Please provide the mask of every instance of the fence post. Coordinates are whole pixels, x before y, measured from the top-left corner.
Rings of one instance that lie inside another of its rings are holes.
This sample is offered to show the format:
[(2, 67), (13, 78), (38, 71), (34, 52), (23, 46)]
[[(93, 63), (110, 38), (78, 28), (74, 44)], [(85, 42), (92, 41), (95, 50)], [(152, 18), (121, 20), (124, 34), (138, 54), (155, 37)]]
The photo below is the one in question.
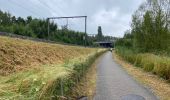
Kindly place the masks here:
[(62, 96), (64, 96), (63, 85), (63, 79), (61, 77), (60, 83), (61, 95)]

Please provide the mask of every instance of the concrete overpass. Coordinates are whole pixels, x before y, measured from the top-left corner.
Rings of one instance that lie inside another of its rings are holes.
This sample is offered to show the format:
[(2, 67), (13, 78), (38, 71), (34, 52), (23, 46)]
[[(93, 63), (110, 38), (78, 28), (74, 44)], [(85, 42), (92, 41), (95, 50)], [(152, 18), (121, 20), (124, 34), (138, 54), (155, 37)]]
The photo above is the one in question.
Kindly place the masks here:
[(102, 47), (109, 48), (114, 46), (114, 42), (108, 41), (101, 41), (97, 42), (93, 42), (96, 44)]

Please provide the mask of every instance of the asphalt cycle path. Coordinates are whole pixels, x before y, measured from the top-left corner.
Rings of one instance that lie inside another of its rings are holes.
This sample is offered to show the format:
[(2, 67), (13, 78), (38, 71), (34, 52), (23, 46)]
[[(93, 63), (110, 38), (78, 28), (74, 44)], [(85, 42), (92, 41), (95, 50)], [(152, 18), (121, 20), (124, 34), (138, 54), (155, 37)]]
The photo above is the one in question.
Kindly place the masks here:
[(99, 59), (99, 63), (97, 65), (97, 78), (96, 95), (94, 96), (94, 100), (158, 100), (156, 96), (147, 88), (145, 87), (141, 84), (132, 78), (120, 65), (116, 63), (112, 56), (112, 54), (111, 52), (107, 52)]

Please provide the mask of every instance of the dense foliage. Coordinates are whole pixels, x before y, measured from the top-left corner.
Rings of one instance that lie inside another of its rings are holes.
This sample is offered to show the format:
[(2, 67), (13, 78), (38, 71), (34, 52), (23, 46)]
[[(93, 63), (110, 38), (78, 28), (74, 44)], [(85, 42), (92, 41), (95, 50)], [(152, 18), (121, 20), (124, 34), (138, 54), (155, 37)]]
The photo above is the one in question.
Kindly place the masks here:
[[(17, 17), (13, 16), (9, 13), (4, 12), (0, 11), (0, 31), (3, 32), (8, 32), (20, 35), (28, 36), (36, 38), (47, 39), (53, 40), (54, 41), (68, 43), (82, 45), (91, 45), (92, 43), (91, 39), (87, 39), (90, 38), (85, 33), (81, 32), (77, 32), (72, 30), (68, 30), (67, 27), (62, 26), (64, 27), (62, 29), (58, 29), (58, 25), (53, 22), (50, 22), (49, 27), (50, 25), (50, 33), (48, 36), (48, 20), (44, 19), (39, 19), (33, 18), (30, 16), (29, 16), (25, 19), (20, 17), (16, 18)], [(86, 37), (86, 41), (82, 38), (85, 37)]]
[(136, 11), (132, 17), (132, 23), (131, 30), (126, 31), (124, 37), (117, 40), (116, 45), (116, 53), (120, 56), (125, 60), (132, 64), (145, 70), (146, 71), (151, 72), (167, 80), (170, 80), (170, 57), (169, 59), (170, 53), (170, 0), (147, 0), (146, 2), (142, 4), (138, 10)]
[(98, 32), (97, 36), (96, 36), (98, 41), (102, 41), (104, 38), (103, 33), (102, 35), (102, 30), (101, 26), (98, 26)]
[(132, 20), (131, 31), (127, 31), (123, 39), (119, 39), (117, 43), (117, 45), (125, 46), (129, 47), (133, 47), (133, 49), (139, 52), (166, 52), (170, 51), (170, 0), (147, 0), (146, 2), (142, 4), (132, 17)]

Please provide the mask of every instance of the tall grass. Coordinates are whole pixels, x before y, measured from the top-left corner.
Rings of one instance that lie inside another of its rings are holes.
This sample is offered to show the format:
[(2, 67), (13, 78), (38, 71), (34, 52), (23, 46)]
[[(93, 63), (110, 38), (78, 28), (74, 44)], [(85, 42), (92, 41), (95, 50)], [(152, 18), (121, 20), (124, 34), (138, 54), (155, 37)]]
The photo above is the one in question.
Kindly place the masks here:
[(137, 53), (132, 51), (134, 50), (123, 47), (117, 47), (116, 49), (116, 53), (119, 55), (125, 60), (131, 63), (132, 65), (133, 63), (136, 67), (140, 67), (144, 69), (143, 70), (154, 73), (155, 74), (167, 80), (170, 80), (170, 57), (161, 56), (159, 55), (155, 55), (151, 53)]

